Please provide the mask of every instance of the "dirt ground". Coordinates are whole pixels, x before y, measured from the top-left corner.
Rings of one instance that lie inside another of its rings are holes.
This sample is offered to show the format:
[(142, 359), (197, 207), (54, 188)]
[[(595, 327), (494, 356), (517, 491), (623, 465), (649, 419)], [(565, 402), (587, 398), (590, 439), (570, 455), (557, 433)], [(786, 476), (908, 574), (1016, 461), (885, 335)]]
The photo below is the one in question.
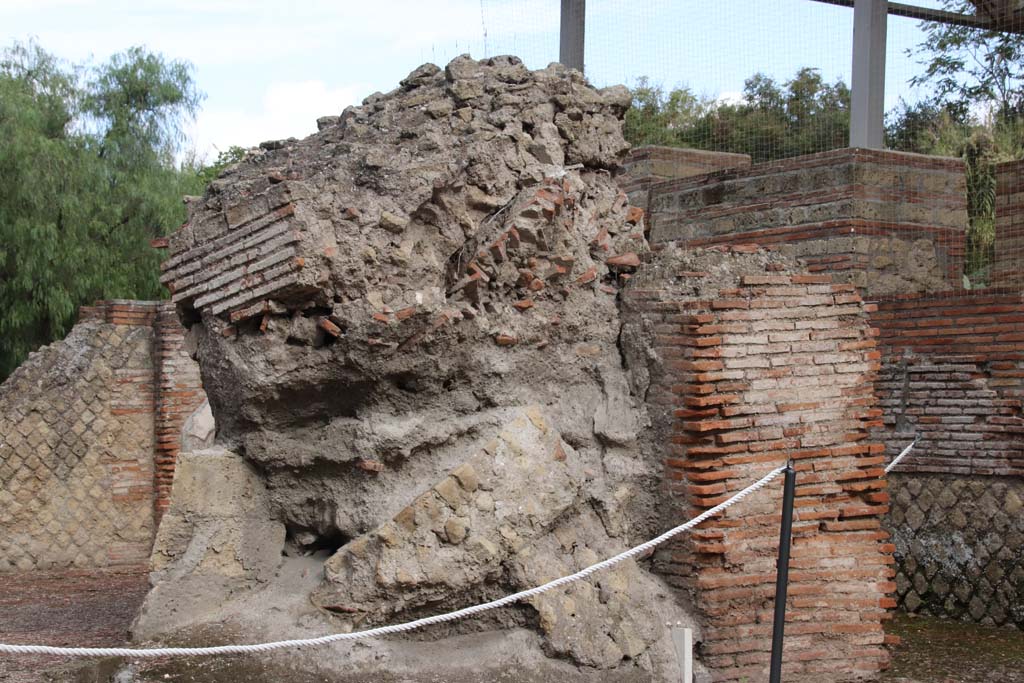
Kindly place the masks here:
[[(148, 589), (148, 580), (144, 568), (138, 567), (117, 571), (71, 571), (0, 574), (0, 642), (15, 644), (113, 646), (125, 643), (130, 624)], [(41, 683), (45, 681), (75, 681), (75, 676), (69, 672), (65, 659), (43, 656), (15, 657), (0, 655), (0, 683)]]
[(883, 678), (888, 683), (981, 683), (985, 682), (1024, 683), (1024, 632), (1016, 629), (989, 627), (946, 620), (900, 614), (890, 624), (889, 633), (899, 635), (902, 641), (893, 652), (893, 665)]
[[(19, 574), (0, 574), (0, 642), (64, 645), (111, 646), (125, 643), (129, 626), (148, 589), (147, 577), (141, 567), (128, 570), (100, 572), (35, 572)], [(986, 627), (937, 619), (900, 615), (892, 621), (888, 630), (903, 640), (894, 650), (893, 666), (882, 678), (887, 683), (1024, 683), (1024, 632), (1015, 629)], [(0, 654), (0, 683), (105, 683), (101, 668), (75, 673), (80, 666), (72, 667), (57, 657), (6, 657)]]

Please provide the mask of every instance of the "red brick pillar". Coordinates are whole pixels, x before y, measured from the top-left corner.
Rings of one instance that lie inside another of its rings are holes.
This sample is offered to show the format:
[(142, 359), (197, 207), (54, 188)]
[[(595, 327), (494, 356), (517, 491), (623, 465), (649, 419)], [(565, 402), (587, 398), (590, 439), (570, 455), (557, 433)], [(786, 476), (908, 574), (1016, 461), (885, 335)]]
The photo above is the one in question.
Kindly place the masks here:
[[(787, 681), (850, 680), (871, 675), (888, 664), (881, 624), (893, 602), (892, 548), (880, 522), (888, 506), (881, 445), (869, 441), (869, 430), (881, 422), (871, 384), (879, 366), (868, 310), (851, 284), (833, 284), (829, 276), (765, 273), (763, 258), (721, 255), (732, 272), (762, 273), (725, 278), (718, 272), (661, 267), (662, 288), (646, 275), (627, 295), (627, 305), (638, 311), (653, 334), (661, 371), (652, 381), (653, 413), (664, 413), (669, 407), (657, 403), (673, 397), (664, 468), (670, 489), (686, 503), (679, 517), (688, 517), (723, 501), (792, 457), (798, 476), (785, 663)], [(772, 485), (703, 526), (674, 547), (663, 566), (676, 584), (691, 591), (704, 620), (705, 638), (702, 654), (716, 681), (766, 680), (769, 657), (781, 489)]]
[(186, 420), (205, 400), (198, 364), (189, 356), (184, 347), (185, 331), (178, 320), (174, 305), (168, 302), (160, 302), (154, 322), (157, 384), (156, 417), (155, 421), (156, 443), (154, 459), (154, 506), (158, 523), (169, 504), (176, 460), (181, 446), (181, 432)]
[(998, 287), (1013, 288), (1019, 290), (1024, 283), (1024, 161), (1013, 161), (996, 165), (995, 237), (995, 262), (992, 268), (991, 285)]

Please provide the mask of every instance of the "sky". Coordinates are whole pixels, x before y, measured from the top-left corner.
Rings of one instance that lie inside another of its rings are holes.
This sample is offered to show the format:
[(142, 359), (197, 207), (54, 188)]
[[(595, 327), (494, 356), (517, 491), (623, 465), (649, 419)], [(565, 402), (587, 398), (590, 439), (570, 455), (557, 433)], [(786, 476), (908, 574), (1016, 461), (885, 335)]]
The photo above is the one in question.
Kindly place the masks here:
[[(253, 146), (260, 141), (312, 134), (318, 116), (336, 114), (375, 91), (388, 91), (419, 64), (433, 62), (442, 65), (463, 52), (475, 57), (516, 53), (532, 68), (542, 67), (558, 58), (559, 0), (134, 0), (0, 0), (0, 45), (34, 38), (48, 51), (72, 62), (103, 62), (112, 54), (137, 44), (193, 66), (197, 85), (205, 95), (201, 110), (190, 130), (195, 150), (208, 159), (232, 145)], [(759, 71), (785, 82), (802, 66), (818, 67), (827, 80), (849, 79), (852, 37), (852, 10), (804, 0), (588, 0), (585, 61), (588, 78), (597, 85), (633, 84), (640, 75), (667, 87), (683, 85), (711, 98), (737, 99), (747, 77)], [(920, 69), (906, 52), (924, 37), (916, 21), (890, 17), (886, 101), (888, 110), (902, 97), (912, 101), (923, 94), (906, 83)], [(917, 5), (936, 6), (939, 0), (917, 0)]]

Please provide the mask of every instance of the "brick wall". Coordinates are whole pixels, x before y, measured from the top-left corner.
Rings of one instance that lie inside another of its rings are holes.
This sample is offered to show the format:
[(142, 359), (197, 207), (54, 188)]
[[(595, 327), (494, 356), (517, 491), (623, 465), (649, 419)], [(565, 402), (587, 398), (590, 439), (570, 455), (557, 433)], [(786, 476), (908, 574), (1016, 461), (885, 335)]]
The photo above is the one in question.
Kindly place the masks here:
[(1015, 161), (996, 165), (995, 250), (995, 260), (992, 276), (992, 284), (1001, 287), (1012, 286), (1021, 287), (1024, 283), (1024, 161)]
[[(648, 396), (655, 427), (666, 437), (665, 477), (681, 502), (680, 518), (714, 506), (791, 457), (799, 470), (787, 633), (786, 680), (851, 680), (872, 676), (888, 662), (882, 625), (887, 609), (895, 605), (891, 549), (880, 521), (888, 506), (881, 445), (871, 440), (869, 430), (881, 423), (872, 385), (879, 359), (864, 303), (851, 284), (834, 284), (829, 276), (771, 272), (753, 256), (723, 255), (721, 264), (703, 268), (681, 263), (642, 268), (625, 297), (632, 324), (647, 330), (657, 355)], [(659, 557), (659, 566), (677, 586), (691, 591), (705, 623), (702, 656), (717, 681), (766, 680), (770, 646), (781, 488), (776, 485), (709, 522)], [(724, 283), (722, 272), (739, 274)]]
[(80, 321), (65, 339), (33, 353), (0, 388), (0, 571), (52, 567), (103, 567), (144, 563), (148, 557), (159, 512), (164, 506), (165, 484), (173, 474), (174, 442), (161, 442), (161, 434), (179, 431), (185, 418), (204, 400), (194, 362), (180, 351), (183, 332), (168, 304), (152, 302), (112, 301), (81, 308)]
[(980, 290), (955, 297), (941, 296), (914, 297), (880, 303), (871, 320), (879, 329), (884, 362), (877, 389), (885, 414), (885, 430), (879, 433), (893, 455), (918, 434), (922, 439), (913, 459), (900, 466), (898, 471), (1013, 476), (1024, 476), (1024, 303), (1021, 293), (996, 290)]
[[(1024, 305), (1020, 291), (1024, 219), (1019, 219), (1021, 163), (1000, 166), (994, 279), (1005, 288), (964, 292), (960, 282), (967, 217), (963, 167), (960, 161), (864, 150), (838, 151), (686, 178), (648, 183), (650, 238), (655, 244), (694, 247), (755, 242), (801, 260), (810, 273), (829, 273), (881, 303), (871, 316), (883, 362), (874, 384), (883, 420), (872, 419), (872, 439), (882, 442), (890, 458), (918, 434), (922, 437), (913, 457), (891, 477), (894, 507), (884, 521), (894, 540), (898, 600), (905, 609), (998, 624), (1024, 621), (1024, 540), (1017, 522), (1024, 497), (1021, 475), (1024, 471)], [(668, 468), (682, 495), (694, 495), (712, 482)], [(702, 414), (732, 420), (723, 408), (691, 398), (678, 415)], [(677, 452), (691, 455), (692, 434), (673, 434)], [(654, 400), (674, 401), (670, 384)], [(776, 367), (770, 357), (750, 361)], [(787, 380), (787, 388), (799, 387), (800, 378)], [(727, 441), (711, 448), (732, 447)], [(717, 367), (722, 359), (706, 359)]]
[(963, 165), (959, 160), (874, 150), (844, 149), (659, 183), (650, 186), (651, 241), (673, 242), (692, 247), (720, 244), (754, 243), (778, 246), (782, 251), (805, 261), (809, 272), (831, 273), (839, 280), (859, 285), (873, 297), (914, 292), (942, 291), (961, 287), (966, 227), (966, 186)]
[(886, 524), (893, 534), (897, 564), (897, 596), (905, 610), (993, 624), (1024, 624), (1024, 453), (1024, 298), (1019, 291), (982, 290), (955, 296), (910, 297), (881, 303), (871, 322), (878, 327), (883, 365), (876, 388), (884, 413), (884, 426), (876, 433), (893, 456), (917, 435), (921, 438), (914, 452), (891, 476), (893, 507)]

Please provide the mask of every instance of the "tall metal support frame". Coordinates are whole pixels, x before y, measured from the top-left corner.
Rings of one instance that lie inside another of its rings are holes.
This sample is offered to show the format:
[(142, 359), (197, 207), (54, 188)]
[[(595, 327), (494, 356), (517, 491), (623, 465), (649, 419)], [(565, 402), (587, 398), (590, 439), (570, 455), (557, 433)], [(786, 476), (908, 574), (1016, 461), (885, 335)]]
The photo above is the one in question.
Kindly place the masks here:
[(881, 149), (884, 144), (884, 97), (888, 4), (887, 0), (854, 0), (854, 24), (851, 99), (850, 146), (875, 149)]
[[(888, 5), (888, 14), (896, 16), (942, 23), (946, 24), (991, 30), (1001, 30), (1009, 32), (1024, 33), (1024, 29), (1004, 26), (999, 26), (989, 18), (972, 14), (966, 14), (896, 2), (889, 0)], [(855, 0), (812, 0), (816, 2), (837, 6), (851, 8), (855, 6)]]
[(563, 65), (584, 72), (585, 16), (586, 0), (561, 0), (560, 29), (559, 60)]

